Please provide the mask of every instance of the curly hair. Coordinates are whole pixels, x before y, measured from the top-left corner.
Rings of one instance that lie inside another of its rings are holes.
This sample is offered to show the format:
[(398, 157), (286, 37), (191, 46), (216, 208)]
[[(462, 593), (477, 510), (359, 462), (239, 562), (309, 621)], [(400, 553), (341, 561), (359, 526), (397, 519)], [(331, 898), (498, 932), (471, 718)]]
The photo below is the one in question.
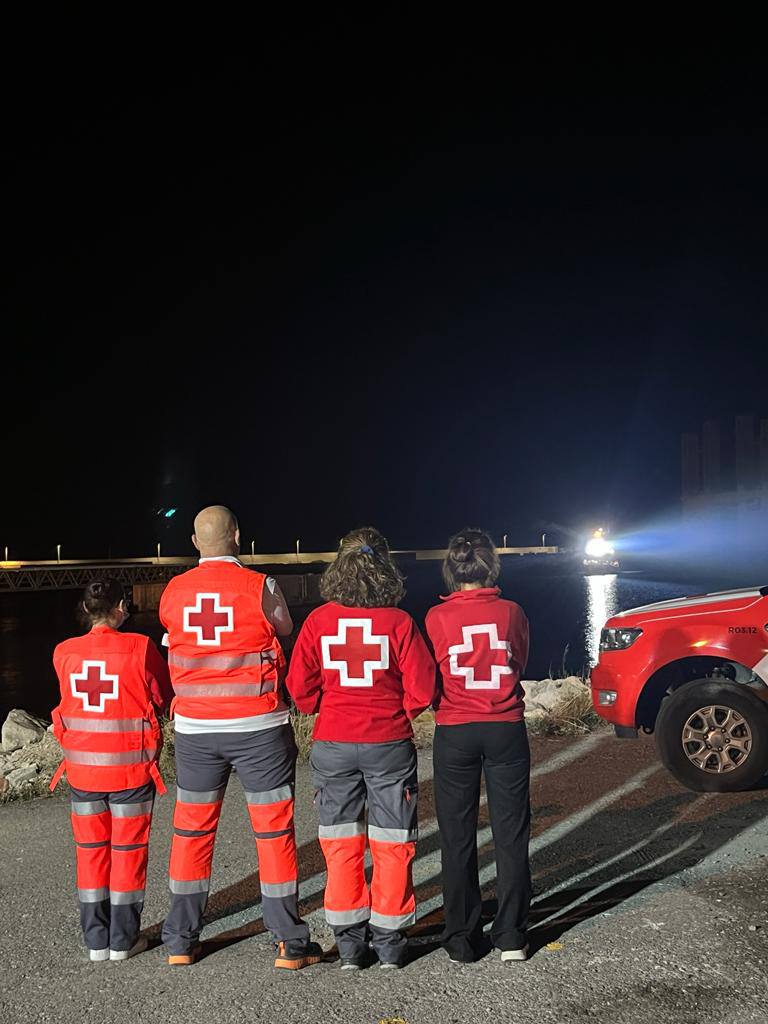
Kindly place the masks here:
[(451, 538), (443, 564), (442, 571), (444, 582), (450, 591), (459, 591), (462, 584), (479, 584), (484, 587), (492, 586), (496, 581), (500, 572), (500, 561), (494, 545), (488, 533), (478, 528), (466, 528)]
[(341, 541), (336, 559), (327, 568), (320, 581), (320, 592), (323, 598), (346, 606), (367, 608), (396, 606), (404, 596), (403, 576), (392, 558), (386, 538), (373, 527), (363, 527), (349, 532)]

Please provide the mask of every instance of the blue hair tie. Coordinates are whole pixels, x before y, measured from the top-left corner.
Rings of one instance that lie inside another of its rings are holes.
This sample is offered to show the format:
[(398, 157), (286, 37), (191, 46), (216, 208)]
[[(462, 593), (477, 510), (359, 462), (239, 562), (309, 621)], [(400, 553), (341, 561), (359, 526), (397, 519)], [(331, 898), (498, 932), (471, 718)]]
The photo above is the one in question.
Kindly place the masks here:
[(373, 550), (368, 544), (364, 544), (359, 549), (361, 553), (374, 554)]

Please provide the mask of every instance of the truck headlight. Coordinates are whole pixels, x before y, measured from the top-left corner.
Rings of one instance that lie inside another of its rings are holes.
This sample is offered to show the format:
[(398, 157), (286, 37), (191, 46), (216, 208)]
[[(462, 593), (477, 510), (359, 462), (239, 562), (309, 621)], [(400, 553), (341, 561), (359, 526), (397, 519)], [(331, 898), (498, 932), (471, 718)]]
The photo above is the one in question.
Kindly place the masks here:
[(641, 628), (611, 628), (609, 629), (603, 629), (601, 633), (600, 646), (600, 651), (624, 650), (631, 646), (643, 632)]

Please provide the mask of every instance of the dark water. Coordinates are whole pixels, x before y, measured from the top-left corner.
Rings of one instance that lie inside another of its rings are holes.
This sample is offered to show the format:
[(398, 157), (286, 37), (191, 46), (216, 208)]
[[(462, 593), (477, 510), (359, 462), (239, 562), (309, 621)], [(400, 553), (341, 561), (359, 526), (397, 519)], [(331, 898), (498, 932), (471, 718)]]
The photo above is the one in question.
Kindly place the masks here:
[[(596, 659), (598, 635), (605, 620), (615, 612), (658, 600), (723, 588), (723, 582), (664, 580), (640, 574), (585, 577), (576, 573), (550, 574), (531, 571), (521, 572), (506, 564), (501, 581), (504, 595), (521, 603), (531, 623), (531, 653), (526, 675), (533, 679), (564, 671), (579, 673)], [(20, 707), (46, 717), (58, 700), (58, 687), (51, 661), (52, 650), (58, 641), (81, 632), (74, 617), (79, 594), (70, 592), (28, 593), (0, 596), (0, 722), (11, 708)], [(427, 562), (407, 567), (408, 595), (402, 605), (422, 623), (426, 610), (435, 603), (441, 588), (438, 563)], [(158, 643), (162, 632), (155, 614), (143, 613), (134, 615), (126, 628), (151, 635)]]

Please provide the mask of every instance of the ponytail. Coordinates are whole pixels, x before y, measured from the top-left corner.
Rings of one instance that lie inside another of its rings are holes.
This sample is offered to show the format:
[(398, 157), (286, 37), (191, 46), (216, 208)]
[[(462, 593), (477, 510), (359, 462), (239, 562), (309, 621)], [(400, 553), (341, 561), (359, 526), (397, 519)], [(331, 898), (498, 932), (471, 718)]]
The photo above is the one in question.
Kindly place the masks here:
[(466, 528), (451, 538), (442, 568), (443, 580), (451, 592), (460, 590), (462, 584), (478, 584), (485, 587), (494, 585), (499, 575), (500, 569), (499, 558), (492, 540), (487, 532), (474, 528)]

